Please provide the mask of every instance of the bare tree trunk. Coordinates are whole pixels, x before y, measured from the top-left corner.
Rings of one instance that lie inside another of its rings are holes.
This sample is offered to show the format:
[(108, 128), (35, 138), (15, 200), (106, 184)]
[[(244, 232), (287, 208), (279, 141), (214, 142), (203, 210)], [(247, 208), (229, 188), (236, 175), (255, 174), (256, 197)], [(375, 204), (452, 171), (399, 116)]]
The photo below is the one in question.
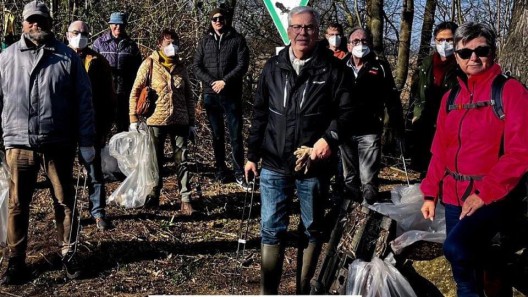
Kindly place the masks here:
[(525, 37), (528, 36), (528, 0), (516, 0), (513, 7), (513, 15), (509, 34), (499, 57), (499, 62), (502, 67), (504, 72), (511, 72), (511, 74), (526, 85), (528, 85), (528, 63), (525, 62), (528, 60), (528, 53), (527, 49), (528, 45), (528, 39)]
[(383, 36), (383, 29), (384, 25), (383, 16), (383, 0), (367, 0), (368, 27), (372, 33), (373, 41), (373, 49), (376, 54), (381, 57), (384, 57)]
[(437, 0), (427, 0), (424, 13), (423, 21), (421, 33), (421, 37), (419, 50), (417, 64), (420, 65), (422, 60), (429, 55), (430, 51), (430, 44), (431, 38), (433, 31), (434, 21), (434, 17), (436, 9), (437, 4)]
[(414, 11), (414, 0), (405, 0), (403, 3), (401, 24), (400, 29), (400, 37), (398, 49), (398, 55), (395, 80), (396, 86), (399, 90), (403, 89), (405, 84), (408, 72), (409, 64), (410, 47), (412, 27)]

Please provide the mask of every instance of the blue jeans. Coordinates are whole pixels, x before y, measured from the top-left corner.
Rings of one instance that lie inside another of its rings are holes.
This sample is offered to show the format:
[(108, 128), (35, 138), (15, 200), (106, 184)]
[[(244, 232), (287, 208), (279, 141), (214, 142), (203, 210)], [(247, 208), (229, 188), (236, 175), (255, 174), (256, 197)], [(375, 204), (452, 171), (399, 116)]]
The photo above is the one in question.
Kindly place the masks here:
[(78, 155), (79, 159), (85, 168), (87, 172), (87, 181), (89, 197), (89, 205), (91, 216), (94, 218), (98, 218), (105, 217), (106, 197), (103, 173), (102, 174), (101, 155), (101, 149), (96, 147), (95, 152), (95, 156), (94, 160), (90, 163), (85, 162), (82, 158), (81, 154)]
[(343, 171), (345, 190), (354, 199), (358, 201), (362, 191), (364, 200), (373, 202), (377, 199), (379, 183), (378, 176), (380, 171), (381, 153), (381, 138), (379, 134), (368, 134), (364, 135), (353, 136), (342, 144), (340, 148), (343, 165)]
[(458, 297), (469, 297), (484, 296), (480, 273), (483, 267), (479, 263), (485, 262), (483, 256), (490, 246), (492, 238), (499, 232), (504, 219), (503, 214), (506, 201), (499, 201), (482, 207), (470, 216), (459, 220), (459, 218), (462, 208), (454, 205), (445, 205), (445, 211), (447, 236), (443, 248), (446, 259), (451, 263), (453, 276), (457, 284), (457, 293)]
[(243, 175), (244, 150), (243, 146), (242, 125), (242, 104), (240, 96), (236, 96), (228, 97), (223, 95), (213, 94), (204, 94), (204, 103), (213, 138), (213, 147), (217, 171), (226, 171), (226, 166), (225, 161), (226, 157), (225, 152), (225, 138), (224, 115), (225, 113), (232, 152), (233, 168), (236, 175)]
[(295, 190), (299, 198), (301, 217), (301, 227), (310, 242), (321, 242), (323, 227), (324, 204), (328, 190), (328, 178), (323, 177), (297, 178), (292, 175), (288, 175), (269, 170), (264, 168), (261, 172), (260, 179), (261, 203), (261, 235), (263, 244), (275, 245), (285, 241), (287, 229), (289, 224), (289, 219), (291, 204)]

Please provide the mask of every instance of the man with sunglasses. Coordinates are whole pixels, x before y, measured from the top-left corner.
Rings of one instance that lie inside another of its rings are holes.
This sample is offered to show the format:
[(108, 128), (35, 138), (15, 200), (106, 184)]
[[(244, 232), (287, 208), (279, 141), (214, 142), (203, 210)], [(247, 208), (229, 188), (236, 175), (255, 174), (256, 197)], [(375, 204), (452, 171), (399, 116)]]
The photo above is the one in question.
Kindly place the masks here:
[(101, 55), (88, 47), (89, 28), (85, 22), (81, 21), (74, 21), (70, 25), (66, 34), (69, 47), (73, 49), (80, 57), (91, 81), (93, 103), (95, 114), (95, 125), (96, 131), (95, 146), (95, 157), (92, 162), (88, 162), (80, 156), (80, 160), (86, 169), (88, 174), (89, 203), (91, 216), (95, 221), (97, 229), (103, 231), (112, 227), (111, 223), (106, 216), (105, 210), (106, 202), (106, 195), (103, 175), (101, 165), (101, 149), (105, 146), (106, 140), (111, 128), (114, 108), (116, 104), (116, 99), (112, 83), (111, 68), (107, 60)]
[(246, 191), (248, 188), (243, 173), (244, 152), (242, 130), (243, 126), (242, 115), (243, 111), (242, 98), (242, 92), (243, 78), (249, 67), (249, 51), (244, 37), (235, 30), (230, 24), (227, 11), (219, 7), (210, 12), (210, 26), (208, 31), (198, 44), (194, 58), (193, 68), (195, 76), (203, 82), (203, 88), (204, 96), (203, 101), (212, 133), (216, 172), (215, 177), (219, 182), (224, 183), (228, 181), (225, 147), (225, 141), (224, 114), (226, 117), (232, 153), (232, 159), (236, 182)]
[(131, 38), (126, 31), (128, 14), (121, 12), (113, 12), (110, 16), (109, 23), (109, 30), (95, 40), (92, 46), (92, 49), (104, 56), (111, 66), (114, 86), (117, 99), (117, 105), (115, 111), (114, 118), (117, 128), (117, 132), (127, 131), (129, 127), (129, 100), (131, 89), (136, 77), (137, 72), (142, 61), (142, 57), (137, 44)]
[(30, 279), (26, 262), (26, 253), (28, 242), (28, 228), (30, 221), (30, 205), (35, 188), (39, 169), (42, 168), (50, 181), (58, 241), (67, 278), (78, 278), (81, 270), (76, 258), (77, 223), (78, 213), (75, 208), (73, 184), (73, 163), (77, 145), (79, 145), (82, 158), (88, 162), (92, 162), (95, 156), (94, 143), (94, 115), (90, 82), (81, 60), (72, 49), (56, 39), (51, 31), (52, 21), (48, 7), (40, 1), (32, 1), (23, 8), (22, 38), (0, 54), (0, 93), (1, 119), (7, 164), (10, 172), (8, 228), (7, 237), (9, 262), (1, 280), (2, 285), (20, 284)]
[(424, 58), (420, 66), (416, 71), (414, 76), (410, 94), (410, 103), (413, 104), (411, 125), (412, 123), (411, 154), (412, 166), (414, 170), (419, 171), (423, 179), (431, 158), (430, 148), (435, 130), (435, 125), (442, 96), (457, 83), (457, 65), (454, 54), (454, 35), (458, 26), (453, 22), (445, 21), (437, 25), (433, 32), (435, 51), (430, 55)]
[[(434, 219), (436, 204), (440, 198), (445, 206), (446, 227), (447, 235), (444, 245), (444, 254), (451, 265), (454, 278), (457, 284), (457, 293), (459, 297), (474, 296), (484, 296), (482, 285), (482, 269), (488, 269), (490, 262), (495, 261), (497, 257), (485, 257), (493, 238), (504, 226), (508, 226), (511, 219), (516, 212), (512, 205), (517, 198), (516, 187), (528, 170), (528, 91), (521, 83), (514, 79), (505, 79), (501, 93), (504, 117), (497, 116), (494, 111), (496, 95), (492, 92), (494, 81), (503, 74), (501, 68), (496, 62), (496, 35), (492, 28), (486, 24), (469, 22), (460, 26), (454, 35), (455, 57), (458, 65), (462, 72), (458, 79), (458, 93), (452, 90), (444, 95), (440, 106), (436, 131), (432, 146), (432, 158), (426, 176), (421, 185), (421, 189), (424, 195), (424, 202), (421, 210), (425, 219)], [(491, 269), (493, 274), (508, 277), (501, 263)], [(495, 296), (512, 296), (511, 287), (505, 287)], [(451, 92), (455, 92), (453, 102), (450, 103)]]

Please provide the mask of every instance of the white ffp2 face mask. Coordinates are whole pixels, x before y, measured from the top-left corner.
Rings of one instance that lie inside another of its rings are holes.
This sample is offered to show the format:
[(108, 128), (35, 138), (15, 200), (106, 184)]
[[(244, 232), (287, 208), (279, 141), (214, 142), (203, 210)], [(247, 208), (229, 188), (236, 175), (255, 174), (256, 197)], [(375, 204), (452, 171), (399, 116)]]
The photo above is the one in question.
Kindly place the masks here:
[(440, 56), (444, 57), (448, 57), (454, 54), (454, 46), (453, 42), (442, 41), (444, 42), (438, 43), (436, 45), (436, 49)]
[(329, 45), (335, 47), (339, 47), (341, 43), (341, 36), (337, 35), (334, 35), (329, 38), (328, 39)]
[(370, 50), (369, 46), (362, 44), (360, 44), (353, 47), (352, 52), (353, 55), (358, 58), (362, 58), (369, 54), (370, 52)]
[(79, 34), (78, 35), (71, 38), (70, 37), (69, 43), (72, 48), (77, 49), (85, 49), (88, 44), (88, 38)]
[(171, 44), (169, 44), (163, 48), (163, 52), (167, 57), (171, 57), (175, 56), (178, 52), (179, 49), (177, 45)]

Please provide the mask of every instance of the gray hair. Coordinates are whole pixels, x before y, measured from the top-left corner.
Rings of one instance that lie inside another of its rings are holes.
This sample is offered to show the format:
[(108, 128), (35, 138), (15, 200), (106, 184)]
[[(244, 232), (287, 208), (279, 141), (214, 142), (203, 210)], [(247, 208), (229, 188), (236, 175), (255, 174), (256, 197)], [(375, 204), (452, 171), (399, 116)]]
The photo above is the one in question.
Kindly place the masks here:
[(468, 22), (463, 24), (455, 31), (454, 38), (455, 48), (460, 41), (464, 45), (470, 41), (476, 38), (481, 37), (485, 37), (487, 45), (491, 48), (493, 57), (496, 53), (496, 35), (494, 30), (487, 24), (483, 23)]
[(314, 17), (315, 23), (316, 28), (319, 28), (320, 20), (320, 14), (311, 7), (307, 6), (298, 6), (293, 8), (288, 12), (288, 18), (287, 16), (288, 24), (289, 25), (291, 25), (291, 20), (294, 15), (296, 15), (306, 13), (310, 13)]
[(347, 40), (349, 41), (351, 35), (357, 31), (363, 31), (365, 34), (369, 45), (372, 46), (373, 42), (373, 40), (372, 33), (367, 28), (359, 27), (361, 26), (356, 26), (351, 29), (348, 35)]

